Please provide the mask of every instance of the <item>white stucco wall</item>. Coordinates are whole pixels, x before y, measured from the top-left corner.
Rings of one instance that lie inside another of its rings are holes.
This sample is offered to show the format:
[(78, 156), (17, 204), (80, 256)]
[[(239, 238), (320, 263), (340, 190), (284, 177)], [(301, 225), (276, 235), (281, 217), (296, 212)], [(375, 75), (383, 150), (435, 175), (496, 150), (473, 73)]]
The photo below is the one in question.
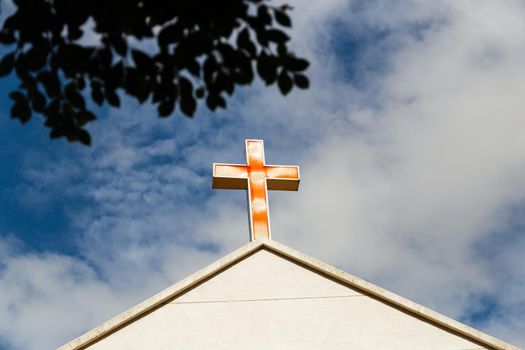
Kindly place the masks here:
[(406, 313), (320, 275), (266, 250), (261, 250), (145, 316), (122, 328), (88, 347), (91, 350), (129, 350), (216, 349), (404, 349), (468, 350), (485, 348)]

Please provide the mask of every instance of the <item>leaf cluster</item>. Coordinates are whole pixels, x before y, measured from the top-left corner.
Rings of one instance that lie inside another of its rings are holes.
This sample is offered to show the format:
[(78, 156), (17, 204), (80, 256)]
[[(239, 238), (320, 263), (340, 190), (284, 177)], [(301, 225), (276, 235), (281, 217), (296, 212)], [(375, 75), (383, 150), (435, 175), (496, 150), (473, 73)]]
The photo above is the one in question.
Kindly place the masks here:
[(297, 57), (288, 50), (289, 37), (284, 30), (292, 25), (289, 15), (290, 6), (273, 7), (260, 0), (230, 0), (226, 1), (206, 0), (178, 1), (143, 0), (15, 0), (16, 10), (5, 22), (0, 32), (0, 42), (8, 52), (0, 59), (0, 77), (15, 73), (20, 85), (10, 96), (13, 101), (11, 116), (25, 123), (36, 113), (43, 115), (51, 138), (66, 137), (68, 141), (90, 144), (91, 138), (84, 125), (97, 118), (89, 107), (90, 100), (99, 105), (120, 106), (120, 97), (123, 93), (134, 97), (141, 103), (148, 101), (156, 106), (159, 116), (164, 117), (171, 115), (177, 108), (188, 117), (194, 116), (200, 99), (212, 111), (226, 107), (226, 97), (233, 94), (237, 86), (251, 84), (257, 74), (267, 85), (277, 84), (282, 94), (287, 95), (293, 87), (308, 88), (309, 82), (304, 73), (309, 64), (307, 60)]

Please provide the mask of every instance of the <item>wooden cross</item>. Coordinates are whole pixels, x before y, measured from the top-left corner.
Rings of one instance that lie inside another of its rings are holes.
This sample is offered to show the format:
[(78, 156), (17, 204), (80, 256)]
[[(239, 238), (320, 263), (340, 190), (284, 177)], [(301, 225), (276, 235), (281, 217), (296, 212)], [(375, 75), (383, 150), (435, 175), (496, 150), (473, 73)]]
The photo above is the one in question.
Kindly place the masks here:
[(265, 165), (264, 146), (262, 140), (245, 140), (247, 165), (213, 163), (213, 175), (212, 188), (217, 189), (243, 189), (247, 190), (248, 198), (249, 216), (251, 240), (255, 240), (261, 238), (271, 238), (270, 229), (269, 209), (267, 189), (274, 190), (288, 190), (297, 191), (299, 186), (300, 179), (298, 166)]

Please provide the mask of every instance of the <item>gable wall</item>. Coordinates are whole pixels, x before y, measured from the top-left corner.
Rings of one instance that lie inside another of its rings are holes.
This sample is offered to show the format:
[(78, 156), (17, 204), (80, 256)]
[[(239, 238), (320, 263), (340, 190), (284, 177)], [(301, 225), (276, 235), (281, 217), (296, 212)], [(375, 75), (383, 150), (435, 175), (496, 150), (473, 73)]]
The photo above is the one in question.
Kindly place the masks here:
[(143, 317), (89, 346), (89, 350), (180, 349), (345, 349), (432, 349), (447, 350), (486, 349), (481, 346), (412, 316), (349, 287), (340, 284), (264, 249), (253, 254), (182, 295)]

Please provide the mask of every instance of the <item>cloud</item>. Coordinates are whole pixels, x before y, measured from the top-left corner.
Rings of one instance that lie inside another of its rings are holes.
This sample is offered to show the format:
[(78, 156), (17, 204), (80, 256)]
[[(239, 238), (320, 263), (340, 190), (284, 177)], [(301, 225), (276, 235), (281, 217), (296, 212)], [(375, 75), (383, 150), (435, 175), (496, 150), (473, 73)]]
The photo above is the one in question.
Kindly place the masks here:
[[(46, 188), (84, 203), (67, 213), (77, 248), (76, 256), (48, 252), (36, 254), (13, 248), (10, 242), (0, 252), (0, 294), (7, 296), (0, 305), (0, 336), (13, 348), (32, 349), (57, 346), (248, 241), (244, 192), (210, 191), (211, 162), (242, 162), (243, 138), (264, 138), (268, 163), (301, 165), (302, 181), (299, 193), (271, 193), (273, 238), (410, 298), (522, 346), (524, 344), (525, 274), (523, 226), (519, 220), (525, 197), (525, 145), (523, 116), (525, 89), (525, 44), (522, 40), (524, 7), (519, 1), (462, 3), (451, 1), (347, 2), (335, 0), (307, 6), (295, 4), (294, 46), (312, 58), (312, 89), (282, 98), (277, 91), (259, 86), (242, 90), (228, 111), (213, 115), (202, 114), (192, 121), (177, 116), (164, 121), (153, 118), (154, 113), (127, 100), (123, 108), (94, 124), (95, 147), (62, 157), (58, 175), (39, 152), (26, 167), (27, 194), (20, 199), (34, 206), (57, 199)], [(356, 47), (348, 57), (349, 44), (338, 47), (336, 43), (347, 40)], [(63, 183), (69, 184), (67, 193), (59, 189)], [(35, 203), (32, 191), (41, 194)]]
[(75, 323), (90, 323), (102, 316), (109, 317), (126, 304), (122, 299), (118, 298), (110, 286), (94, 278), (94, 271), (77, 259), (70, 257), (51, 254), (38, 255), (32, 254), (13, 254), (8, 256), (2, 255), (3, 266), (1, 276), (1, 285), (2, 297), (0, 303), (0, 309), (3, 316), (0, 319), (0, 337), (9, 347), (30, 349), (45, 348), (52, 348), (56, 346), (57, 339), (61, 339), (66, 334), (72, 336), (78, 332), (78, 327)]

